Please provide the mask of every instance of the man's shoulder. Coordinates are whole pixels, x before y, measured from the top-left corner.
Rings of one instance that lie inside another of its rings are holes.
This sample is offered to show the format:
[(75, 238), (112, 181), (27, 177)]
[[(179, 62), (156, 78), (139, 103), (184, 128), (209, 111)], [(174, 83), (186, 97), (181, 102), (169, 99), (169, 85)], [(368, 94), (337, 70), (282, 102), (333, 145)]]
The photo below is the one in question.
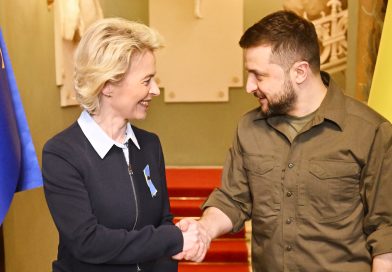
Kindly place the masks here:
[(247, 112), (241, 117), (239, 122), (246, 122), (253, 121), (258, 119), (262, 119), (263, 117), (260, 106), (255, 108)]
[(358, 100), (352, 97), (346, 95), (345, 98), (346, 111), (349, 117), (361, 119), (362, 121), (370, 124), (371, 125), (378, 127), (380, 124), (385, 123), (389, 123), (389, 121), (384, 117), (376, 111), (370, 107), (364, 102)]
[(256, 126), (256, 123), (260, 124), (261, 123), (265, 122), (266, 118), (262, 112), (261, 107), (259, 106), (245, 113), (239, 120), (238, 125), (238, 129), (241, 130), (246, 130), (248, 129)]

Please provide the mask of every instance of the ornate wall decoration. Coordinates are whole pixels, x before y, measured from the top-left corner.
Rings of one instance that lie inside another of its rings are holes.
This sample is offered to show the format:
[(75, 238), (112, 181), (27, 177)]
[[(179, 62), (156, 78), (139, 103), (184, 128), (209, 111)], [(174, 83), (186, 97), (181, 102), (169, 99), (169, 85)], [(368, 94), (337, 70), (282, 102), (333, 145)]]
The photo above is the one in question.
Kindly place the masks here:
[(75, 96), (73, 80), (73, 66), (74, 68), (73, 58), (74, 52), (82, 34), (89, 25), (98, 19), (103, 18), (103, 13), (98, 0), (54, 0), (54, 21), (55, 51), (56, 83), (60, 89), (60, 106), (66, 106), (77, 105), (78, 103)]
[(321, 69), (330, 73), (334, 73), (345, 70), (347, 65), (347, 38), (348, 16), (347, 1), (335, 0), (310, 1), (298, 0), (286, 0), (283, 6), (287, 9), (290, 9), (308, 19), (314, 23), (320, 42), (320, 57)]

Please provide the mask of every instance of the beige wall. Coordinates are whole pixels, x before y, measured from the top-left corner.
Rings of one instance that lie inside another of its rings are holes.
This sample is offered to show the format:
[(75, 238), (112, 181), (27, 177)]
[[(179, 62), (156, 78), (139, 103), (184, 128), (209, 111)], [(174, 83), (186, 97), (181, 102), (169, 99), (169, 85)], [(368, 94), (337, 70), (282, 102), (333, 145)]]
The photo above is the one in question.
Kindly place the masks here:
[[(53, 33), (53, 15), (46, 7), (45, 1), (0, 0), (0, 23), (9, 53), (33, 139), (39, 158), (44, 143), (49, 137), (69, 124), (77, 116), (78, 108), (62, 109), (58, 108), (60, 96), (55, 85)], [(7, 272), (38, 271), (50, 271), (50, 264), (55, 255), (57, 234), (49, 215), (43, 198), (42, 189), (38, 189), (16, 194), (11, 208), (4, 223), (5, 264)]]
[[(59, 108), (60, 99), (58, 89), (55, 84), (54, 59), (53, 12), (47, 8), (45, 0), (0, 0), (0, 22), (12, 63), (35, 146), (40, 162), (42, 148), (47, 139), (67, 126), (76, 119), (80, 111), (79, 107)], [(165, 104), (162, 95), (153, 101), (147, 120), (134, 123), (138, 126), (155, 132), (160, 136), (168, 165), (221, 165), (232, 139), (237, 120), (247, 110), (257, 105), (252, 96), (248, 95), (240, 88), (232, 88), (230, 92), (230, 103), (189, 103)], [(50, 271), (51, 261), (55, 258), (57, 242), (57, 234), (45, 204), (42, 188), (16, 194), (11, 208), (4, 223), (4, 233), (6, 272)], [(101, 0), (105, 16), (119, 16), (148, 23), (148, 0)], [(244, 0), (244, 27), (246, 28), (266, 14), (281, 8), (282, 0), (274, 1)]]
[[(40, 162), (42, 148), (47, 139), (73, 122), (78, 116), (80, 111), (79, 107), (59, 108), (60, 99), (59, 92), (55, 84), (54, 57), (53, 11), (48, 9), (45, 0), (0, 0), (0, 23), (7, 46), (34, 143)], [(57, 243), (57, 232), (48, 212), (44, 198), (42, 188), (16, 194), (3, 226), (4, 232), (5, 258), (6, 272), (12, 272), (51, 271), (51, 261), (55, 258)], [(142, 0), (121, 0), (111, 1), (101, 1), (106, 14), (126, 17), (135, 20), (147, 21), (147, 2)]]

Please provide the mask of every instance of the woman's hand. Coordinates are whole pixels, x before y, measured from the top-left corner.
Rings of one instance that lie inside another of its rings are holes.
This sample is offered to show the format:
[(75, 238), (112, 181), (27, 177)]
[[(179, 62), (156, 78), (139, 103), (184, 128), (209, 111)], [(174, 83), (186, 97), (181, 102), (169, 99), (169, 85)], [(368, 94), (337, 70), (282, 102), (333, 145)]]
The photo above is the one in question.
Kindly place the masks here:
[(208, 234), (204, 226), (200, 222), (190, 218), (186, 218), (175, 224), (180, 228), (183, 233), (184, 241), (183, 252), (182, 252), (172, 257), (177, 260), (183, 259), (197, 262), (201, 262), (203, 260), (210, 245), (211, 239)]

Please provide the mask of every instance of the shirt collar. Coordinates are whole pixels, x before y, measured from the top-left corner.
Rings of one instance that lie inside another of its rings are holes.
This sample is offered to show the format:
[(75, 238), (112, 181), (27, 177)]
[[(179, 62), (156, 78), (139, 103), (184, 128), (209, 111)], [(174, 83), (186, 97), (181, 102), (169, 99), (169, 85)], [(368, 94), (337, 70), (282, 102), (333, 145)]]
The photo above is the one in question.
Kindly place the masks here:
[[(313, 121), (313, 126), (322, 122), (326, 119), (331, 121), (335, 123), (340, 129), (344, 129), (344, 122), (346, 113), (345, 108), (345, 101), (343, 92), (337, 84), (331, 79), (329, 74), (325, 72), (321, 72), (321, 76), (324, 83), (328, 88), (327, 93), (322, 102), (320, 106), (316, 112)], [(272, 119), (269, 121), (273, 121), (273, 119), (279, 119), (282, 117), (280, 116), (266, 117), (260, 109), (253, 120), (268, 119)]]
[[(86, 137), (100, 157), (103, 159), (112, 147), (114, 145), (115, 145), (121, 148), (125, 148), (127, 147), (123, 144), (118, 143), (109, 137), (103, 130), (95, 121), (88, 112), (84, 110), (81, 114), (77, 121), (81, 129)], [(125, 137), (126, 143), (130, 138), (137, 148), (140, 149), (140, 147), (134, 132), (130, 123), (127, 123), (126, 134), (126, 139)]]
[(325, 72), (321, 72), (321, 76), (324, 83), (328, 88), (327, 93), (321, 104), (319, 108), (316, 112), (315, 120), (313, 121), (321, 123), (325, 119), (329, 120), (333, 122), (343, 131), (346, 113), (345, 104), (345, 100), (343, 91), (335, 82), (335, 81), (330, 78), (329, 74)]

